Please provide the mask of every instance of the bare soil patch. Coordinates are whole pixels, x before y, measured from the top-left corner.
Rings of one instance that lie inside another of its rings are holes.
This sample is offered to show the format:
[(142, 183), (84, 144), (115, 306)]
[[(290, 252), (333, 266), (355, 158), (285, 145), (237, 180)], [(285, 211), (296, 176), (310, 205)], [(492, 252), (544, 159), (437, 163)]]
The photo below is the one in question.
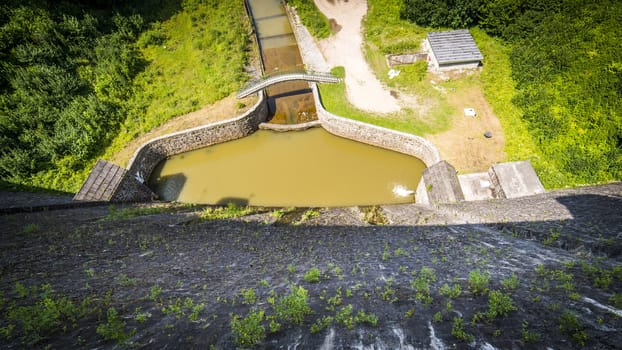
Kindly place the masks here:
[[(492, 164), (505, 161), (506, 155), (504, 151), (505, 143), (505, 137), (499, 120), (484, 97), (482, 89), (478, 85), (474, 84), (466, 88), (459, 88), (453, 91), (445, 91), (447, 99), (457, 112), (453, 115), (450, 128), (445, 132), (424, 136), (438, 148), (442, 158), (446, 160), (462, 173), (467, 173), (487, 171)], [(477, 114), (475, 117), (464, 116), (464, 108), (473, 108)], [(484, 135), (488, 131), (492, 132), (492, 137), (487, 139)], [(472, 72), (469, 74), (479, 74), (479, 72)], [(459, 75), (454, 75), (455, 78), (460, 79)]]

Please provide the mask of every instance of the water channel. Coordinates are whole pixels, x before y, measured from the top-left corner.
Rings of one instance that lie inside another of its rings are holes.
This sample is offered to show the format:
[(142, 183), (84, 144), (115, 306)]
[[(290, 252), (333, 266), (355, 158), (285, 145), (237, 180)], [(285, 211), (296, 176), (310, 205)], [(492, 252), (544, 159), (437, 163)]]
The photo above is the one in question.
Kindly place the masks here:
[[(149, 184), (161, 199), (183, 202), (213, 204), (235, 203), (262, 206), (314, 206), (318, 207), (406, 203), (415, 201), (412, 192), (416, 189), (425, 166), (421, 160), (407, 155), (335, 136), (320, 128), (305, 131), (284, 133), (260, 130), (247, 137), (170, 157), (158, 165), (150, 177)], [(303, 65), (294, 34), (280, 0), (247, 0), (258, 36), (264, 71), (268, 74), (295, 68), (302, 69)], [(267, 89), (268, 103), (270, 110), (270, 123), (283, 124), (295, 124), (317, 119), (314, 99), (307, 82), (292, 82), (274, 85)]]
[[(251, 13), (258, 40), (263, 65), (264, 75), (268, 75), (286, 71), (300, 70), (304, 69), (304, 64), (291, 26), (288, 17), (280, 0), (248, 0), (247, 3)], [(301, 81), (295, 81), (271, 86), (266, 90), (270, 113), (268, 122), (274, 124), (293, 124), (306, 122), (318, 119), (312, 93), (307, 82)]]

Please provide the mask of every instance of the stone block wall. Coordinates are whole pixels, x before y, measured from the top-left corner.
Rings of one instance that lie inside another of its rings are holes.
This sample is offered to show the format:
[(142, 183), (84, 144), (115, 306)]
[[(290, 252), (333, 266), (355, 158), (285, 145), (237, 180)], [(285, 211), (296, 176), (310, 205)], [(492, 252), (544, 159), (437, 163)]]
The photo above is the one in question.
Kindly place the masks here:
[[(455, 168), (446, 161), (441, 161), (425, 169), (423, 175), (421, 183), (425, 188), (427, 196), (427, 202), (431, 204), (451, 203), (463, 201), (464, 197), (456, 172)], [(419, 198), (416, 199), (419, 203)]]
[(545, 190), (538, 176), (529, 161), (518, 161), (498, 164), (495, 164), (489, 169), (488, 174), (491, 180), (491, 186), (493, 193), (496, 198), (516, 198), (544, 193)]
[(260, 91), (259, 100), (254, 107), (239, 117), (162, 136), (151, 140), (140, 147), (134, 155), (128, 166), (128, 176), (143, 178), (146, 182), (157, 164), (170, 156), (212, 145), (241, 138), (249, 135), (258, 130), (259, 125), (266, 120), (268, 113), (268, 107), (264, 94)]
[(147, 202), (156, 199), (157, 197), (146, 184), (140, 182), (129, 174), (126, 174), (119, 185), (110, 201), (113, 202)]
[(312, 88), (314, 96), (319, 120), (323, 128), (332, 134), (368, 144), (406, 154), (421, 159), (428, 168), (441, 160), (439, 153), (432, 143), (421, 137), (365, 123), (334, 115), (323, 108), (316, 84), (312, 84)]

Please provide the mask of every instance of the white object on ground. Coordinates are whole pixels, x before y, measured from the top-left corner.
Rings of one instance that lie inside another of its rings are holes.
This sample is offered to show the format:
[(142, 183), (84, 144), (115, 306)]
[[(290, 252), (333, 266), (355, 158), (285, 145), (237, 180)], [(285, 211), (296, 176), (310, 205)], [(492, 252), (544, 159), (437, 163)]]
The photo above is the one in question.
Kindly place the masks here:
[(465, 108), (464, 111), (465, 116), (470, 117), (475, 117), (477, 115), (474, 109), (472, 108)]
[(389, 79), (392, 79), (398, 76), (399, 76), (400, 72), (399, 70), (391, 69), (390, 69), (388, 73)]

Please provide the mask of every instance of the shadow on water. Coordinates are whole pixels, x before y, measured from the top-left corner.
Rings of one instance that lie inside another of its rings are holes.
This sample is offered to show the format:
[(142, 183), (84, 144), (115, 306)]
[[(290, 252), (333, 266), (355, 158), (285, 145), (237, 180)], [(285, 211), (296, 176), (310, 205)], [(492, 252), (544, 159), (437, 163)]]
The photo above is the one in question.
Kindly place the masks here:
[(177, 201), (187, 181), (187, 177), (182, 173), (177, 174), (169, 175), (157, 178), (150, 186), (156, 194), (157, 192), (160, 200), (169, 201)]

